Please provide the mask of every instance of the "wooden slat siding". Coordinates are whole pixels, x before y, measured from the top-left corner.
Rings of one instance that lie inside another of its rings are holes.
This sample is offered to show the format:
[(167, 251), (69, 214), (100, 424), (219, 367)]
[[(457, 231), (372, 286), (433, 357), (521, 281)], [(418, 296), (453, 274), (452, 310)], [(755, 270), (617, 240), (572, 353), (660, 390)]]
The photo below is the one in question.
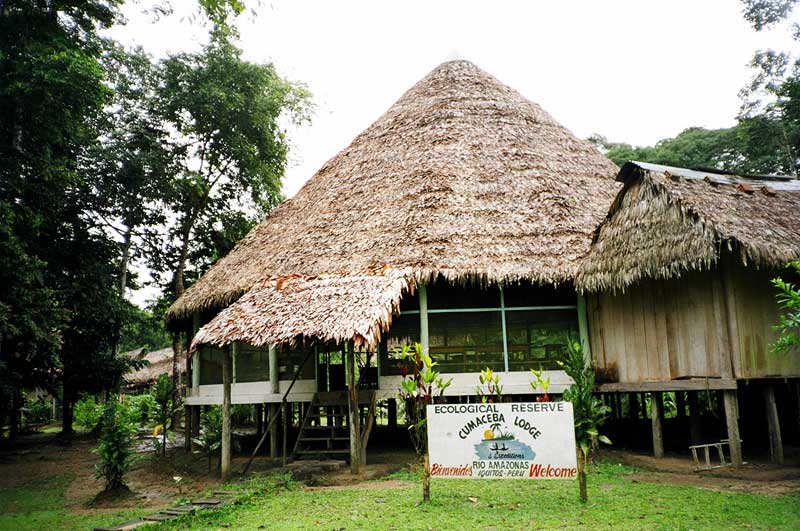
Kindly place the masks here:
[[(680, 282), (666, 282), (666, 288), (671, 289), (668, 299), (672, 299), (673, 305), (672, 310), (676, 325), (676, 341), (677, 349), (674, 362), (675, 371), (671, 373), (672, 378), (679, 378), (684, 376), (690, 371), (687, 365), (688, 359), (686, 353), (691, 347), (688, 334), (689, 310), (686, 292), (680, 284)], [(689, 282), (685, 277), (682, 282)]]
[(604, 348), (607, 366), (616, 364), (619, 369), (619, 378), (623, 380), (627, 380), (627, 368), (623, 358), (625, 353), (624, 342), (624, 333), (623, 328), (620, 324), (623, 320), (622, 310), (624, 306), (618, 302), (622, 295), (612, 295), (607, 293), (599, 294), (600, 300), (599, 318), (604, 332)]
[(731, 269), (730, 260), (723, 259), (720, 264), (728, 323), (728, 328), (734, 377), (739, 378), (742, 374), (742, 359), (737, 316), (738, 307), (737, 309), (735, 284)]
[(680, 346), (679, 336), (678, 331), (680, 318), (680, 314), (675, 312), (676, 302), (675, 292), (666, 280), (658, 280), (662, 294), (660, 305), (664, 313), (664, 318), (667, 337), (667, 353), (668, 357), (667, 362), (669, 373), (669, 379), (678, 374), (680, 370), (678, 366), (678, 361)]
[(660, 377), (652, 378), (658, 373), (658, 369), (656, 361), (657, 355), (657, 349), (655, 343), (655, 325), (652, 313), (652, 293), (649, 279), (641, 283), (641, 289), (636, 290), (636, 297), (639, 315), (635, 315), (637, 343), (640, 345), (638, 353), (643, 362), (643, 374), (646, 379), (660, 379)]
[(600, 299), (600, 294), (589, 294), (587, 297), (587, 311), (589, 319), (589, 335), (592, 346), (592, 352), (597, 366), (603, 367), (607, 367), (607, 362), (603, 328), (601, 324)]
[(710, 376), (707, 370), (703, 370), (705, 365), (706, 345), (706, 324), (704, 306), (707, 301), (707, 293), (696, 275), (687, 275), (687, 282), (681, 286), (686, 298), (687, 305), (686, 328), (688, 347), (684, 353), (684, 373), (680, 376)]
[(731, 349), (732, 342), (728, 328), (728, 310), (725, 301), (724, 286), (721, 273), (717, 275), (712, 275), (712, 285), (713, 313), (712, 317), (715, 331), (716, 357), (709, 357), (709, 362), (716, 372), (725, 378), (732, 378), (734, 373)]
[(720, 370), (720, 356), (729, 350), (725, 347), (726, 336), (722, 334), (721, 328), (724, 324), (724, 314), (719, 307), (718, 298), (715, 287), (718, 282), (715, 275), (711, 275), (705, 290), (707, 295), (702, 306), (704, 311), (706, 355), (700, 360), (695, 355), (695, 362), (702, 361), (702, 365), (698, 364), (696, 376), (706, 376), (723, 374)]
[(635, 340), (636, 333), (635, 328), (633, 300), (632, 292), (636, 291), (637, 287), (630, 287), (633, 289), (628, 289), (621, 298), (622, 306), (622, 319), (619, 323), (621, 324), (619, 331), (621, 335), (623, 349), (619, 353), (620, 367), (626, 367), (625, 376), (626, 381), (642, 381), (642, 374), (638, 358), (635, 354), (637, 347)]
[(662, 380), (667, 380), (671, 378), (670, 355), (670, 339), (668, 333), (668, 322), (669, 316), (664, 307), (665, 293), (662, 280), (652, 280), (653, 290), (653, 303), (656, 320), (656, 338), (658, 346), (658, 365)]

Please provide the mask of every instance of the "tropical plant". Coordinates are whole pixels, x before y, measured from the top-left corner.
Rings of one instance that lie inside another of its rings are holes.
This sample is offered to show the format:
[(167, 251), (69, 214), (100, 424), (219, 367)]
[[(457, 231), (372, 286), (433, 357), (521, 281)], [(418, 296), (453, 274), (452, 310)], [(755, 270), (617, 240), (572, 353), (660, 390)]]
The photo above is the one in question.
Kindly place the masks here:
[(147, 393), (143, 394), (126, 397), (126, 403), (130, 411), (130, 417), (132, 422), (137, 425), (145, 425), (154, 422), (157, 416), (158, 404), (152, 394)]
[(125, 486), (123, 480), (123, 476), (130, 468), (134, 460), (133, 437), (135, 429), (130, 419), (130, 413), (125, 405), (115, 397), (111, 397), (106, 403), (103, 409), (101, 435), (98, 448), (92, 451), (99, 456), (100, 462), (96, 467), (96, 477), (105, 479), (105, 491), (111, 491)]
[(582, 345), (578, 341), (569, 340), (567, 354), (563, 360), (559, 360), (558, 364), (574, 382), (563, 394), (563, 399), (572, 403), (574, 419), (574, 427), (577, 450), (578, 476), (581, 502), (585, 503), (587, 499), (585, 467), (590, 453), (597, 449), (600, 442), (607, 444), (612, 442), (605, 436), (600, 434), (599, 430), (611, 409), (598, 398), (594, 394), (595, 373), (593, 363), (585, 357)]
[(155, 414), (156, 427), (153, 432), (154, 438), (154, 445), (156, 453), (165, 456), (166, 452), (167, 439), (168, 431), (172, 428), (171, 423), (173, 413), (180, 408), (181, 404), (175, 400), (175, 383), (168, 374), (162, 373), (157, 379), (151, 390), (151, 394), (157, 406)]
[[(784, 354), (800, 351), (800, 287), (779, 277), (772, 280), (772, 283), (778, 291), (777, 301), (782, 313), (779, 318), (779, 323), (773, 327), (779, 334), (778, 338), (772, 346), (773, 352)], [(795, 272), (800, 273), (800, 261), (795, 261), (788, 264)]]
[(486, 369), (481, 371), (479, 375), (479, 384), (476, 389), (477, 394), (482, 403), (490, 402), (491, 403), (500, 401), (502, 397), (502, 392), (503, 388), (500, 384), (500, 375), (493, 372), (492, 369), (487, 367)]
[(536, 400), (539, 402), (549, 402), (549, 396), (547, 392), (549, 388), (551, 381), (550, 377), (543, 378), (543, 370), (530, 369), (534, 379), (530, 384), (533, 390), (541, 389), (544, 392), (538, 396)]
[(193, 442), (202, 449), (206, 456), (208, 461), (208, 471), (211, 472), (211, 462), (213, 454), (221, 448), (222, 436), (222, 415), (220, 406), (213, 406), (201, 414), (199, 437), (193, 438)]
[(436, 397), (440, 397), (451, 383), (453, 379), (443, 380), (439, 372), (433, 368), (437, 365), (428, 354), (424, 353), (421, 343), (416, 343), (413, 350), (406, 344), (401, 351), (395, 353), (395, 357), (401, 359), (406, 367), (411, 369), (404, 375), (401, 386), (400, 397), (405, 403), (406, 416), (408, 429), (417, 454), (423, 458), (423, 501), (430, 501), (430, 491), (429, 484), (430, 480), (427, 450), (428, 446), (426, 406), (434, 401)]
[(90, 395), (85, 395), (74, 404), (74, 423), (86, 431), (95, 432), (99, 429), (100, 423), (103, 413), (103, 406), (97, 402), (94, 396)]

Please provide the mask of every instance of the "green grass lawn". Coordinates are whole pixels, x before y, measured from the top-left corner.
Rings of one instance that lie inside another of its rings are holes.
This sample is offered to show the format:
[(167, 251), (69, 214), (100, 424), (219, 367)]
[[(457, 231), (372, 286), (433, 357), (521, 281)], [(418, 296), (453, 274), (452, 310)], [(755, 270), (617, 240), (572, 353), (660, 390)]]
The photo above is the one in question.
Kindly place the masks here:
[(800, 496), (773, 497), (753, 494), (714, 492), (693, 487), (633, 481), (626, 477), (631, 469), (615, 464), (601, 464), (591, 468), (589, 479), (589, 503), (584, 507), (578, 502), (576, 481), (432, 480), (432, 502), (420, 506), (421, 489), (418, 475), (406, 473), (362, 487), (330, 489), (310, 491), (279, 478), (263, 478), (231, 488), (240, 492), (240, 502), (236, 505), (187, 517), (151, 528), (161, 531), (182, 529), (293, 530), (438, 531), (564, 529), (618, 529), (643, 530), (800, 529)]
[(57, 531), (90, 530), (103, 524), (120, 523), (146, 513), (146, 511), (126, 509), (87, 511), (71, 511), (65, 504), (65, 492), (73, 477), (67, 473), (44, 480), (32, 481), (11, 489), (0, 489), (0, 531)]

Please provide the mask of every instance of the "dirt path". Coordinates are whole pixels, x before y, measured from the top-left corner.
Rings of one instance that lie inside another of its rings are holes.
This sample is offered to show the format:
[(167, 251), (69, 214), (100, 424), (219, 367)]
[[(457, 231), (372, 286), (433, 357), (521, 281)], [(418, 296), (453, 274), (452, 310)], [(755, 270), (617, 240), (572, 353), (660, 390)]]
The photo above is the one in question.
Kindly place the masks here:
[(613, 460), (639, 468), (643, 471), (628, 476), (631, 480), (656, 483), (693, 486), (715, 491), (744, 492), (771, 495), (800, 494), (800, 466), (780, 466), (756, 461), (739, 468), (723, 468), (695, 473), (693, 461), (689, 457), (677, 456), (668, 456), (661, 459), (656, 459), (649, 455), (611, 450), (603, 453)]

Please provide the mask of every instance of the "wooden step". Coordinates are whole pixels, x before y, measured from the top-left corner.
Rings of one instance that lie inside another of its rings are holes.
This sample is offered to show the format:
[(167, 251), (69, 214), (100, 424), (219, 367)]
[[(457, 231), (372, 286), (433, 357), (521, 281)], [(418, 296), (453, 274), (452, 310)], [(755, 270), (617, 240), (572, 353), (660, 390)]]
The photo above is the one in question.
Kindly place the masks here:
[(310, 442), (331, 441), (349, 441), (349, 437), (303, 437), (299, 438), (299, 442)]
[(331, 454), (349, 454), (351, 449), (347, 448), (345, 449), (326, 449), (304, 450), (298, 450), (296, 453), (300, 455)]

